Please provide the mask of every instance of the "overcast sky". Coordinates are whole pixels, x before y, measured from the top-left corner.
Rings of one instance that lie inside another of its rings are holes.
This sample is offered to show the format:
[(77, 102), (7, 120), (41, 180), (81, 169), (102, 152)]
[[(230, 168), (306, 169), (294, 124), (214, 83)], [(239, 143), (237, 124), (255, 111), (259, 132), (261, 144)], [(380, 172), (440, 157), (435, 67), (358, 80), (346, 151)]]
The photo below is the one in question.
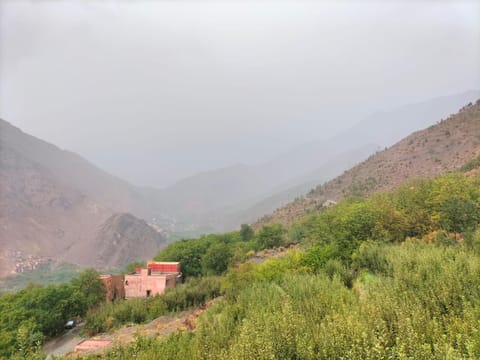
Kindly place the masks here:
[(356, 1), (86, 1), (0, 0), (0, 117), (38, 137), (80, 154), (101, 167), (134, 183), (162, 186), (193, 172), (239, 163), (257, 163), (304, 142), (328, 136), (350, 126), (372, 112), (439, 96), (480, 88), (480, 1), (388, 1), (378, 2)]

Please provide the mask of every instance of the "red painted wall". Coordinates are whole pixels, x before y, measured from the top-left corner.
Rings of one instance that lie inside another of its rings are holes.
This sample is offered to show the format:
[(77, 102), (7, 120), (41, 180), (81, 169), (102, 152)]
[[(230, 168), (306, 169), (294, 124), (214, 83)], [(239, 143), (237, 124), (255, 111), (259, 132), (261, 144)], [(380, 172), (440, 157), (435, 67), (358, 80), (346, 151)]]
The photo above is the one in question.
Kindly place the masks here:
[(180, 271), (180, 263), (172, 263), (152, 262), (148, 262), (147, 264), (147, 268), (154, 272), (177, 273), (181, 272)]

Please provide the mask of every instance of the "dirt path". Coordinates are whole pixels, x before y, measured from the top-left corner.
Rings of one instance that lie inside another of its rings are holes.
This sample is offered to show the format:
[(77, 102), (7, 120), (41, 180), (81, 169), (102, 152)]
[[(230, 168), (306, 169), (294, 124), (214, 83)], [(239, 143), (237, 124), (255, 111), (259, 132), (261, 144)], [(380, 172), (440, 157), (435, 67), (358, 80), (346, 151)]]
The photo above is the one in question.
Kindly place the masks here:
[[(218, 297), (199, 307), (193, 309), (159, 317), (149, 323), (141, 325), (126, 325), (117, 330), (112, 333), (105, 333), (99, 334), (91, 339), (99, 339), (111, 340), (113, 344), (120, 344), (125, 345), (131, 342), (136, 334), (140, 334), (144, 336), (163, 338), (179, 330), (195, 330), (195, 320), (210, 306), (223, 299), (223, 297)], [(78, 355), (81, 353), (74, 353), (74, 348), (82, 339), (77, 336), (56, 349), (55, 355), (64, 355), (70, 353), (73, 355)], [(106, 348), (101, 348), (82, 353), (85, 354), (99, 353), (103, 352)]]
[(132, 341), (135, 334), (140, 334), (144, 336), (155, 337), (165, 337), (178, 330), (183, 329), (181, 328), (187, 329), (186, 325), (186, 320), (192, 317), (197, 310), (188, 310), (170, 315), (162, 316), (153, 320), (152, 322), (142, 325), (124, 326), (117, 330), (111, 335), (106, 334), (101, 338), (106, 338), (110, 340), (114, 343), (127, 344)]
[(47, 359), (50, 359), (52, 355), (61, 356), (73, 351), (74, 347), (83, 339), (79, 335), (80, 332), (85, 323), (82, 323), (70, 330), (69, 330), (59, 337), (58, 337), (47, 342), (44, 346), (44, 350), (47, 356)]

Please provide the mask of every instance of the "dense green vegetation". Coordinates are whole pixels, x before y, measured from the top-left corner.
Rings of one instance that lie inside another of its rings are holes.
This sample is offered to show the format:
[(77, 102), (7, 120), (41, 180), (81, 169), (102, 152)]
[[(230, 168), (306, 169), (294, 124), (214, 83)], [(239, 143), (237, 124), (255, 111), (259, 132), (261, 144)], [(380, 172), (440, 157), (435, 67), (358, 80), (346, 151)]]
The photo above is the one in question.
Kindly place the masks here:
[(369, 240), (385, 243), (393, 243), (402, 241), (409, 237), (422, 237), (434, 231), (441, 230), (446, 232), (467, 233), (475, 228), (480, 222), (480, 177), (467, 177), (461, 174), (449, 174), (432, 180), (419, 180), (407, 183), (395, 191), (376, 194), (367, 199), (355, 198), (350, 198), (321, 213), (308, 216), (304, 220), (293, 226), (291, 233), (295, 240), (307, 245), (323, 246), (328, 245), (334, 247), (334, 256), (348, 262), (354, 250), (363, 242)]
[(370, 244), (368, 251), (364, 251), (360, 262), (358, 275), (350, 289), (343, 280), (344, 270), (339, 264), (328, 263), (316, 269), (302, 267), (302, 254), (293, 254), (289, 257), (242, 269), (241, 279), (248, 277), (251, 281), (239, 281), (239, 275), (226, 278), (225, 285), (234, 290), (226, 300), (210, 308), (201, 319), (195, 333), (181, 332), (161, 341), (139, 336), (129, 347), (115, 347), (106, 354), (106, 359), (176, 359), (180, 358), (195, 359), (379, 359), (480, 359), (480, 258), (463, 245), (426, 244), (419, 241), (410, 241), (402, 245)]
[(40, 265), (35, 271), (30, 271), (10, 276), (2, 280), (0, 284), (0, 295), (6, 293), (14, 292), (25, 288), (28, 284), (33, 283), (43, 285), (57, 284), (71, 281), (76, 276), (81, 272), (75, 265), (64, 263), (57, 265), (49, 262)]
[(188, 308), (200, 305), (220, 294), (220, 278), (214, 276), (198, 278), (189, 279), (186, 283), (168, 290), (163, 294), (148, 298), (144, 298), (132, 299), (127, 301), (111, 302), (104, 302), (98, 307), (91, 309), (87, 314), (86, 318), (87, 322), (84, 329), (87, 335), (91, 335), (112, 330), (120, 325), (131, 323), (137, 324), (150, 321), (162, 315), (175, 311), (184, 310)]
[(102, 282), (98, 278), (98, 273), (93, 270), (85, 270), (68, 283), (55, 286), (30, 285), (18, 292), (4, 295), (0, 297), (0, 356), (17, 356), (21, 358), (34, 355), (39, 352), (39, 347), (44, 339), (59, 334), (63, 329), (66, 321), (84, 315), (88, 309), (98, 304), (105, 296)]
[[(420, 180), (408, 183), (395, 191), (377, 194), (367, 199), (351, 198), (318, 214), (312, 214), (288, 229), (277, 226), (266, 227), (246, 240), (236, 233), (204, 237), (198, 240), (185, 240), (162, 251), (157, 258), (167, 260), (180, 260), (190, 277), (223, 272), (226, 260), (212, 254), (223, 251), (229, 259), (229, 269), (222, 277), (222, 292), (226, 295), (225, 300), (212, 307), (200, 318), (196, 332), (180, 332), (160, 341), (139, 336), (128, 347), (115, 347), (106, 354), (106, 358), (167, 359), (189, 358), (208, 359), (318, 359), (449, 359), (480, 358), (480, 178), (453, 173), (431, 180)], [(288, 252), (286, 256), (270, 259), (260, 264), (244, 261), (244, 252), (282, 245), (290, 242), (299, 242), (303, 249)], [(243, 252), (243, 257), (231, 255)]]
[(215, 234), (204, 236), (198, 239), (185, 239), (172, 243), (156, 255), (155, 260), (160, 261), (181, 261), (183, 277), (188, 278), (193, 276), (212, 275), (219, 275), (226, 271), (229, 265), (244, 261), (248, 251), (256, 251), (284, 244), (286, 240), (285, 231), (280, 225), (265, 226), (255, 234), (249, 225), (242, 225), (240, 232), (232, 232), (219, 235)]
[[(180, 261), (182, 265), (182, 272), (187, 283), (168, 290), (164, 294), (146, 299), (135, 299), (123, 302), (105, 303), (87, 313), (85, 331), (90, 335), (111, 330), (122, 325), (130, 323), (142, 323), (148, 321), (172, 311), (183, 310), (193, 306), (197, 306), (221, 294), (219, 275), (224, 273), (230, 265), (236, 264), (246, 260), (248, 252), (281, 245), (285, 242), (285, 230), (277, 225), (265, 227), (255, 234), (249, 225), (242, 225), (241, 231), (217, 235), (213, 234), (196, 239), (185, 239), (171, 244), (156, 255), (155, 260), (160, 261)], [(134, 263), (127, 266), (127, 270), (132, 269), (141, 263)]]
[[(141, 323), (167, 313), (198, 305), (213, 297), (224, 294), (226, 298), (212, 307), (198, 320), (196, 332), (180, 332), (161, 340), (139, 336), (128, 346), (115, 346), (104, 356), (109, 359), (195, 358), (200, 359), (317, 359), (449, 359), (480, 358), (480, 177), (460, 174), (448, 174), (432, 180), (417, 180), (404, 185), (395, 191), (378, 193), (366, 199), (352, 197), (320, 213), (311, 214), (287, 229), (279, 225), (266, 226), (256, 232), (244, 224), (240, 231), (174, 242), (157, 254), (156, 260), (181, 261), (186, 283), (157, 297), (103, 304), (88, 310), (86, 330), (89, 334), (110, 330), (127, 323)], [(284, 246), (291, 243), (299, 243), (301, 247), (266, 260), (247, 261), (251, 255), (263, 249)], [(49, 336), (56, 333), (52, 328), (29, 332)], [(10, 341), (8, 355), (15, 349), (14, 339)], [(18, 339), (25, 339), (18, 327), (12, 326), (18, 332)], [(10, 302), (1, 297), (1, 307)], [(2, 314), (9, 309), (0, 307)]]

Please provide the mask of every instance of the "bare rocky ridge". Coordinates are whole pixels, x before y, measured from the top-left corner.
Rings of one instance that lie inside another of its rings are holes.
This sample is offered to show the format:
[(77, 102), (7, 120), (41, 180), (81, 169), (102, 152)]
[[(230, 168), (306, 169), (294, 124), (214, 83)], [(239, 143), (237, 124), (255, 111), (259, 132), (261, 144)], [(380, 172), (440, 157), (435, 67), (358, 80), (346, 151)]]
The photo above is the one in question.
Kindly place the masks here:
[(311, 211), (321, 209), (326, 200), (336, 201), (351, 195), (368, 195), (376, 191), (394, 188), (407, 180), (415, 178), (428, 178), (445, 172), (457, 170), (464, 164), (480, 155), (480, 99), (475, 105), (471, 104), (463, 108), (456, 114), (426, 129), (412, 134), (391, 147), (375, 154), (360, 164), (345, 172), (340, 176), (316, 188), (303, 197), (280, 208), (256, 222), (255, 227), (271, 223), (290, 224)]
[(133, 204), (132, 195), (136, 193), (125, 183), (104, 173), (76, 155), (61, 150), (56, 147), (26, 134), (0, 119), (0, 276), (10, 273), (16, 269), (15, 258), (8, 254), (20, 252), (27, 257), (31, 256), (56, 259), (84, 266), (103, 266), (98, 249), (104, 249), (103, 258), (106, 266), (116, 267), (125, 265), (130, 258), (124, 251), (131, 247), (131, 237), (125, 236), (119, 238), (114, 245), (106, 247), (103, 240), (108, 241), (106, 229), (112, 232), (136, 234), (136, 238), (141, 239), (130, 252), (137, 259), (145, 259), (151, 256), (164, 245), (164, 238), (145, 222), (130, 216), (120, 214), (120, 218), (128, 218), (130, 222), (118, 221), (110, 221), (116, 212), (138, 208), (139, 201), (135, 200), (137, 205)]
[(14, 151), (16, 155), (27, 160), (46, 171), (58, 183), (78, 191), (96, 202), (116, 211), (133, 213), (137, 216), (147, 215), (148, 210), (144, 200), (138, 189), (125, 181), (109, 174), (95, 166), (75, 153), (61, 149), (54, 145), (25, 133), (16, 127), (0, 119), (0, 143), (3, 149)]
[(159, 249), (165, 245), (165, 240), (161, 234), (151, 227), (143, 220), (139, 219), (128, 213), (113, 214), (102, 225), (96, 235), (96, 245), (97, 267), (110, 267), (119, 264), (124, 264), (141, 259), (145, 259), (145, 256), (153, 257)]

